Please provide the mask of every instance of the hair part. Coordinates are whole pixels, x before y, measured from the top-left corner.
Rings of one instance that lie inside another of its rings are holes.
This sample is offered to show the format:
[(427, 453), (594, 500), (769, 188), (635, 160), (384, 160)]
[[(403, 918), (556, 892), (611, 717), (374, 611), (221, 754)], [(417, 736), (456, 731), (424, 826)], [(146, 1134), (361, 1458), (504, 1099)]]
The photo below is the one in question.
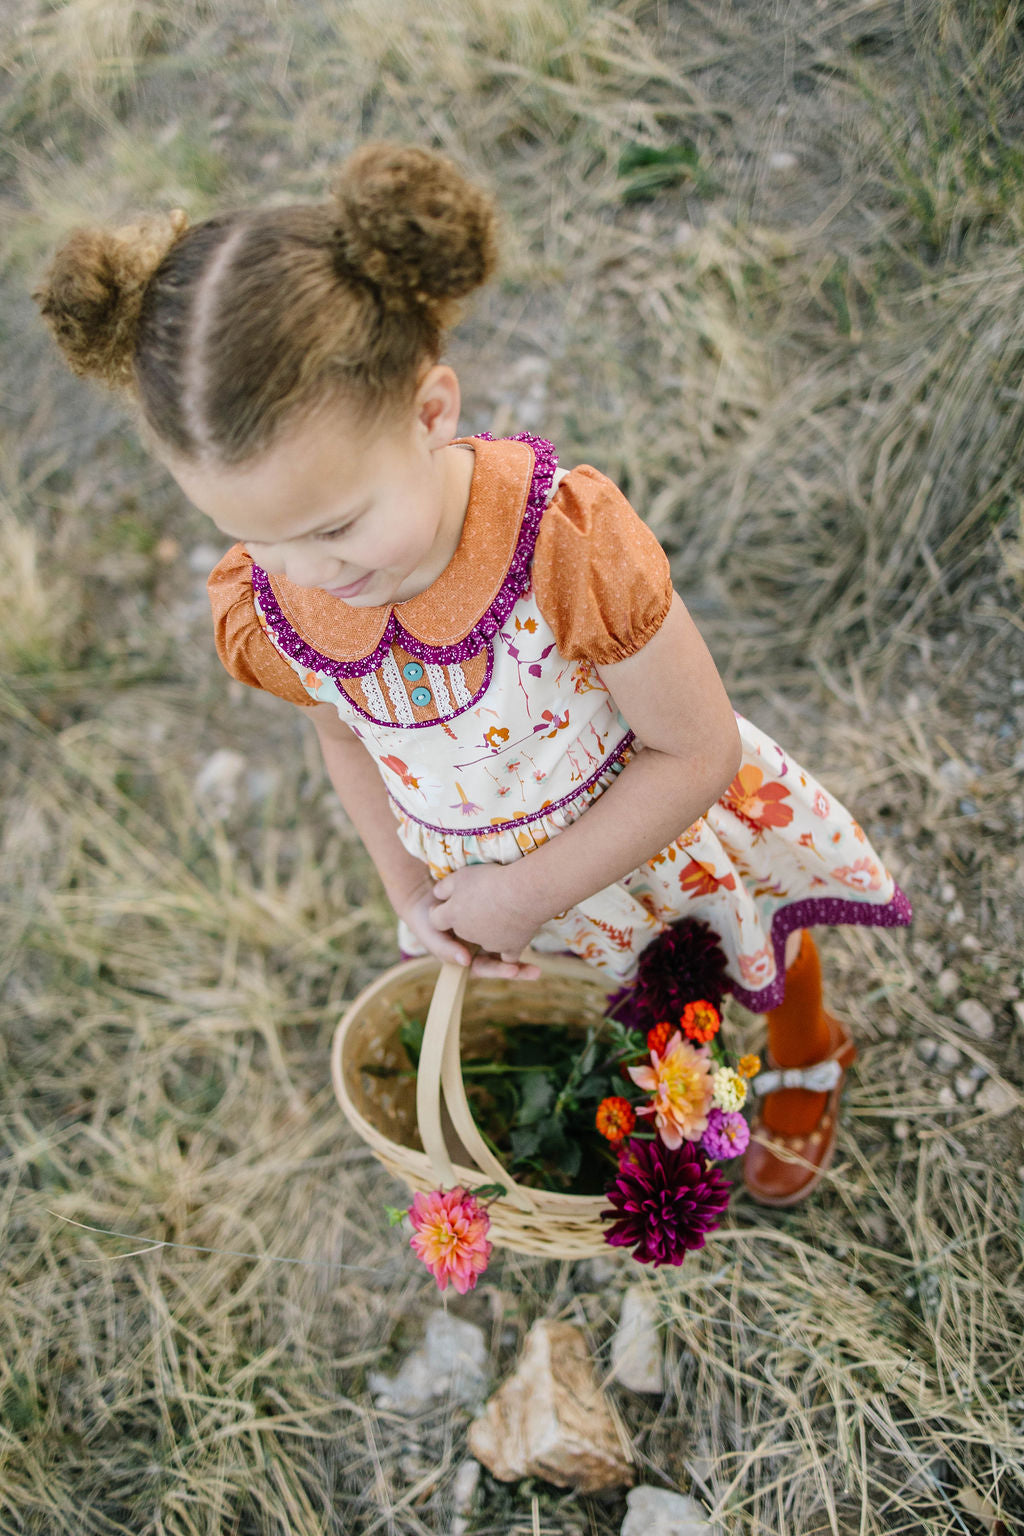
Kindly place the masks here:
[(133, 391), (147, 427), (157, 442), (182, 459), (237, 466), (268, 448), (295, 420), (341, 400), (364, 422), (411, 403), (424, 366), (438, 361), (444, 332), (458, 315), (459, 300), (489, 278), (496, 264), (495, 213), (491, 199), (443, 156), (415, 147), (369, 145), (356, 152), (336, 175), (331, 202), (221, 215), (186, 230), (183, 215), (172, 215), (156, 238), (153, 222), (119, 231), (76, 230), (61, 249), (34, 296), (71, 368)]

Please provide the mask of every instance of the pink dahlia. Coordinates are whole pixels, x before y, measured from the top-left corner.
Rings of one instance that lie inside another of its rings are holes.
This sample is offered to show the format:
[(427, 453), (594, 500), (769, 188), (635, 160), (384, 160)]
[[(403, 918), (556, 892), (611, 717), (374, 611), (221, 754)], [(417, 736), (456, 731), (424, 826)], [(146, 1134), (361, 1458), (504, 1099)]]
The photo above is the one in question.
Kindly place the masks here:
[(632, 1140), (621, 1153), (619, 1173), (608, 1194), (612, 1209), (602, 1210), (601, 1218), (613, 1221), (604, 1238), (612, 1246), (633, 1247), (633, 1258), (642, 1263), (680, 1265), (687, 1251), (703, 1247), (706, 1233), (718, 1226), (729, 1199), (729, 1184), (717, 1170), (710, 1168), (704, 1154), (689, 1140), (677, 1148), (668, 1148), (656, 1140), (649, 1142)]
[(472, 1290), (487, 1266), (492, 1246), (485, 1238), (490, 1224), (489, 1216), (473, 1194), (458, 1186), (445, 1193), (439, 1190), (425, 1194), (417, 1191), (408, 1213), (415, 1231), (409, 1243), (434, 1276), (440, 1290), (445, 1290), (450, 1279), (460, 1295)]
[(667, 1147), (678, 1147), (686, 1140), (699, 1138), (707, 1126), (712, 1099), (711, 1061), (708, 1051), (685, 1041), (677, 1030), (670, 1037), (663, 1055), (652, 1050), (649, 1065), (629, 1067), (629, 1075), (635, 1084), (654, 1095), (652, 1102), (638, 1110), (639, 1115), (653, 1115), (661, 1137)]
[(750, 1138), (750, 1129), (742, 1113), (713, 1108), (710, 1113), (707, 1126), (701, 1138), (701, 1148), (711, 1160), (726, 1160), (741, 1154), (746, 1151)]

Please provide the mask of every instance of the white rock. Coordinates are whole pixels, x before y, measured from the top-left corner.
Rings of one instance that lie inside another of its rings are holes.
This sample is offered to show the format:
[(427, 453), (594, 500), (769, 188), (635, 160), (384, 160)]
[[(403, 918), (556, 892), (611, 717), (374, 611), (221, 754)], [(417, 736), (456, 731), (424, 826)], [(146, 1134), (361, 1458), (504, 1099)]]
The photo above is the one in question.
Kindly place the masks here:
[(950, 758), (941, 763), (936, 770), (936, 775), (946, 788), (954, 792), (963, 788), (972, 781), (973, 776), (968, 766), (959, 760)]
[(705, 1509), (690, 1497), (659, 1488), (642, 1486), (631, 1490), (627, 1497), (628, 1511), (621, 1528), (620, 1536), (720, 1536), (720, 1527), (709, 1522)]
[(957, 1047), (948, 1041), (940, 1041), (935, 1054), (935, 1059), (937, 1066), (945, 1070), (952, 1070), (959, 1065), (961, 1058), (961, 1053)]
[(451, 1536), (466, 1536), (470, 1525), (469, 1517), (473, 1507), (481, 1472), (481, 1464), (472, 1458), (467, 1458), (460, 1466), (455, 1477), (452, 1490), (455, 1513), (451, 1528)]
[(910, 1132), (910, 1126), (907, 1120), (896, 1120), (893, 1124), (893, 1136), (895, 1140), (903, 1142), (908, 1139)]
[(944, 1084), (939, 1090), (937, 1096), (938, 1103), (941, 1108), (948, 1109), (954, 1107), (957, 1101), (953, 1089), (948, 1085)]
[(247, 761), (241, 753), (229, 748), (221, 748), (212, 753), (206, 760), (196, 776), (193, 787), (195, 795), (209, 813), (218, 819), (224, 819), (231, 811), (237, 798), (242, 779), (247, 767)]
[(994, 1033), (995, 1025), (991, 1011), (975, 999), (965, 999), (956, 1006), (955, 1013), (957, 1018), (970, 1029), (979, 1039), (991, 1039)]
[(949, 968), (942, 970), (937, 979), (937, 987), (940, 994), (944, 999), (949, 999), (959, 990), (960, 980), (957, 972)]
[(956, 888), (951, 882), (945, 882), (941, 887), (939, 893), (940, 900), (947, 905), (953, 903), (956, 899)]
[(378, 1405), (391, 1407), (400, 1412), (414, 1414), (439, 1398), (450, 1398), (467, 1406), (476, 1407), (484, 1400), (489, 1383), (487, 1345), (483, 1331), (476, 1325), (437, 1309), (428, 1318), (423, 1346), (405, 1358), (394, 1378), (379, 1372), (368, 1372), (367, 1381)]
[(771, 152), (768, 157), (768, 163), (771, 169), (778, 171), (789, 171), (795, 169), (798, 164), (798, 157), (792, 152), (783, 150)]
[(571, 1324), (542, 1320), (532, 1326), (515, 1371), (489, 1401), (482, 1416), (469, 1425), (468, 1440), (471, 1453), (502, 1481), (515, 1481), (535, 1475), (559, 1486), (589, 1492), (631, 1484), (633, 1476), (625, 1433), (595, 1379), (583, 1333)]
[(1007, 1114), (1019, 1106), (1021, 1098), (1012, 1088), (993, 1079), (988, 1079), (982, 1084), (977, 1093), (974, 1102), (977, 1107), (999, 1116)]
[(612, 1375), (621, 1384), (634, 1392), (661, 1394), (664, 1390), (664, 1376), (662, 1358), (662, 1343), (658, 1328), (659, 1314), (655, 1301), (642, 1285), (631, 1285), (623, 1294), (619, 1324), (611, 1344)]
[(929, 1063), (936, 1059), (938, 1043), (929, 1037), (921, 1037), (915, 1043), (915, 1052), (921, 1061)]
[(957, 1074), (954, 1081), (955, 1092), (960, 1100), (969, 1101), (977, 1090), (977, 1082), (968, 1074)]

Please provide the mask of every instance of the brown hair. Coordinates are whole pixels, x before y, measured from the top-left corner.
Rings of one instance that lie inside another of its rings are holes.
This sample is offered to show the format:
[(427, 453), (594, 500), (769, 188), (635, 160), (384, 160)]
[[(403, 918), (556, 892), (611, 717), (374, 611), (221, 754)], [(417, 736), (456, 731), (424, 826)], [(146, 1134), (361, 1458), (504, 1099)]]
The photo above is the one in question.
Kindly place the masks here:
[(238, 465), (268, 447), (295, 418), (340, 396), (364, 421), (412, 397), (423, 363), (437, 361), (444, 331), (458, 313), (458, 300), (488, 279), (496, 262), (493, 202), (446, 158), (422, 148), (370, 144), (355, 153), (336, 175), (330, 203), (224, 214), (187, 229), (182, 213), (116, 230), (77, 229), (63, 244), (34, 296), (71, 369), (132, 391), (155, 438), (184, 459)]

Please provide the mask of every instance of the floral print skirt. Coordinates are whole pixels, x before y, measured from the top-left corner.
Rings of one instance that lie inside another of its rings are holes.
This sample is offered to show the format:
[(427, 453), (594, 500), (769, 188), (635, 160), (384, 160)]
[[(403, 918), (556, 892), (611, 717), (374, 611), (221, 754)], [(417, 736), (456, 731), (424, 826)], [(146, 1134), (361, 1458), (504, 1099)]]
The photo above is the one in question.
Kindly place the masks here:
[[(899, 927), (910, 922), (911, 908), (852, 815), (818, 781), (754, 724), (738, 716), (743, 748), (743, 763), (725, 795), (675, 841), (631, 873), (543, 926), (532, 943), (537, 951), (573, 953), (624, 982), (632, 980), (638, 955), (667, 924), (691, 915), (708, 922), (720, 937), (735, 995), (747, 1007), (760, 1012), (779, 1005), (784, 989), (784, 947), (788, 933), (804, 927), (850, 923)], [(471, 838), (430, 829), (396, 808), (402, 842), (439, 877), (467, 864), (510, 861), (524, 856), (574, 822), (628, 761), (628, 753), (584, 797), (516, 828)], [(405, 954), (424, 952), (402, 924), (398, 936)]]

